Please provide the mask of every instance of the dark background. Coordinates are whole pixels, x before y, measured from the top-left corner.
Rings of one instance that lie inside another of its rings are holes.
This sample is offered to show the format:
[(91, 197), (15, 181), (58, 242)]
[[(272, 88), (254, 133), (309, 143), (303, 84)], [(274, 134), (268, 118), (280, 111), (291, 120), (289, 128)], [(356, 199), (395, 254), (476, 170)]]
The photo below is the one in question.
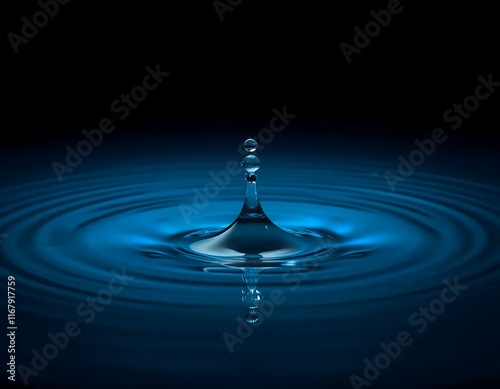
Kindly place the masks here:
[[(20, 33), (23, 15), (30, 19), (40, 8), (36, 1), (11, 2), (3, 13), (4, 57), (4, 128), (3, 145), (39, 142), (81, 137), (81, 130), (96, 127), (100, 119), (111, 115), (110, 103), (142, 82), (147, 64), (153, 67), (158, 63), (171, 75), (117, 126), (116, 133), (136, 132), (161, 137), (175, 137), (177, 124), (186, 135), (211, 136), (238, 131), (238, 123), (252, 123), (257, 130), (268, 123), (274, 106), (280, 109), (285, 105), (303, 123), (310, 123), (307, 133), (300, 125), (290, 126), (286, 133), (296, 132), (305, 137), (325, 136), (323, 130), (332, 137), (375, 135), (382, 146), (385, 137), (406, 138), (429, 135), (432, 129), (443, 125), (442, 113), (474, 92), (478, 76), (493, 73), (495, 79), (500, 79), (500, 70), (495, 59), (498, 53), (498, 15), (491, 2), (456, 2), (402, 1), (403, 9), (371, 42), (347, 63), (339, 47), (342, 40), (352, 45), (355, 25), (363, 28), (372, 18), (370, 10), (387, 9), (387, 1), (339, 2), (243, 1), (220, 20), (212, 1), (140, 2), (73, 1), (59, 7), (58, 13), (28, 43), (19, 45), (19, 53), (15, 54), (7, 38), (9, 32)], [(453, 137), (467, 144), (496, 146), (499, 123), (498, 92), (480, 106)]]

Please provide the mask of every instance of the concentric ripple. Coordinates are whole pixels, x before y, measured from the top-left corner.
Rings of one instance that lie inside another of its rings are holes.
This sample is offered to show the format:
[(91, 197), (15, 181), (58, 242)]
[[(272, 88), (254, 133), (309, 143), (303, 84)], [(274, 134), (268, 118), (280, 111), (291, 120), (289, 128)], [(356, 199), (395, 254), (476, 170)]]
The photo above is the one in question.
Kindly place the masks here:
[[(213, 280), (201, 271), (206, 267), (225, 266), (222, 262), (200, 257), (175, 247), (176, 238), (221, 230), (228, 225), (241, 205), (243, 183), (237, 178), (203, 209), (186, 221), (179, 209), (180, 204), (190, 205), (194, 188), (202, 188), (206, 181), (187, 178), (200, 176), (203, 171), (187, 169), (177, 174), (168, 173), (169, 166), (144, 166), (132, 175), (125, 170), (78, 177), (65, 184), (43, 181), (20, 185), (3, 190), (2, 224), (4, 230), (9, 232), (9, 239), (4, 242), (3, 252), (7, 259), (2, 268), (23, 276), (27, 287), (54, 295), (93, 291), (108, 274), (108, 269), (125, 267), (140, 279), (141, 289), (165, 288), (169, 282), (189, 285), (236, 282), (228, 278)], [(498, 190), (489, 186), (462, 180), (430, 175), (416, 175), (396, 193), (391, 192), (382, 176), (374, 173), (373, 167), (350, 167), (348, 171), (343, 164), (324, 166), (286, 163), (294, 177), (281, 169), (274, 169), (271, 184), (261, 186), (264, 207), (277, 225), (291, 232), (311, 237), (330, 237), (336, 248), (323, 259), (320, 245), (315, 253), (319, 258), (314, 277), (315, 283), (337, 289), (347, 287), (353, 282), (369, 282), (374, 286), (383, 285), (382, 280), (410, 276), (414, 284), (429, 287), (451, 274), (468, 278), (482, 277), (497, 268), (495, 240), (499, 225)], [(396, 296), (401, 290), (383, 287), (368, 298)], [(138, 291), (132, 295), (137, 302), (152, 303), (151, 294)], [(153, 299), (162, 302), (166, 297), (158, 293)], [(300, 264), (292, 259), (287, 266)], [(330, 298), (336, 300), (340, 297), (333, 293)], [(296, 182), (302, 182), (299, 191)]]
[[(19, 281), (21, 296), (25, 296), (22, 309), (26, 314), (64, 321), (70, 311), (87, 296), (93, 295), (107, 284), (113, 271), (125, 271), (130, 282), (123, 292), (114, 298), (111, 311), (116, 313), (99, 325), (104, 334), (112, 334), (115, 328), (138, 328), (141, 317), (150, 311), (162, 319), (147, 322), (148, 330), (160, 337), (168, 317), (183, 312), (194, 319), (201, 312), (210, 311), (210, 329), (215, 332), (214, 338), (195, 347), (208, 352), (216, 344), (224, 348), (219, 333), (230, 327), (224, 309), (243, 312), (240, 291), (244, 284), (240, 277), (248, 263), (200, 256), (178, 244), (180, 237), (193, 237), (221, 230), (231, 223), (241, 208), (244, 185), (243, 177), (237, 177), (187, 219), (179, 209), (182, 204), (193, 207), (193, 197), (209, 180), (205, 165), (181, 163), (174, 169), (166, 163), (114, 169), (76, 174), (60, 184), (53, 178), (24, 183), (2, 189), (1, 229), (8, 234), (2, 245), (2, 277), (13, 274)], [(280, 319), (293, 323), (297, 308), (308, 306), (308, 316), (302, 319), (309, 323), (348, 315), (350, 311), (338, 307), (376, 301), (395, 304), (406, 296), (418, 296), (441, 287), (443, 279), (457, 277), (464, 282), (487, 281), (498, 276), (500, 214), (499, 189), (491, 185), (448, 175), (415, 174), (392, 193), (382, 175), (389, 165), (370, 161), (314, 160), (296, 161), (283, 157), (280, 167), (267, 166), (260, 182), (261, 203), (274, 223), (287, 231), (313, 239), (328, 237), (333, 250), (318, 245), (309, 254), (261, 266), (259, 286), (265, 296), (269, 288), (282, 287), (296, 294), (282, 308)], [(213, 369), (217, 364), (201, 358), (203, 353), (193, 358), (191, 364)], [(105, 367), (112, 351), (102, 351), (92, 357)], [(301, 272), (300, 289), (290, 289), (294, 272)], [(119, 311), (124, 309), (131, 318), (125, 324)], [(171, 323), (169, 331), (178, 334), (183, 329)], [(150, 361), (152, 370), (163, 368)], [(372, 315), (373, 311), (368, 307), (363, 314)]]

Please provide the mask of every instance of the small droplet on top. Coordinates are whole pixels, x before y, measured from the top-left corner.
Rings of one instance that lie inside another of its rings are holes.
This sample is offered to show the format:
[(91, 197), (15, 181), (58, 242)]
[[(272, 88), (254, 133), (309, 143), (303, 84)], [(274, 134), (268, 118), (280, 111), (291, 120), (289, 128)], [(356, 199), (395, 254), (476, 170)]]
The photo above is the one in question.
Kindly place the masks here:
[(257, 148), (257, 142), (253, 139), (247, 139), (244, 143), (244, 147), (246, 151), (250, 152), (254, 152)]
[(241, 166), (245, 169), (247, 173), (254, 173), (259, 169), (260, 161), (255, 155), (249, 155), (245, 157), (241, 163)]

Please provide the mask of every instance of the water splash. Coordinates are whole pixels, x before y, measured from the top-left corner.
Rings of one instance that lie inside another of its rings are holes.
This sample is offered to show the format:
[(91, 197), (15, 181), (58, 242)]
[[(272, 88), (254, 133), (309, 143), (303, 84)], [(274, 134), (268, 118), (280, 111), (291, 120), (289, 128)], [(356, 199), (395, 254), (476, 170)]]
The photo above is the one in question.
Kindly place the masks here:
[[(182, 247), (182, 252), (188, 252), (210, 258), (233, 259), (231, 265), (242, 267), (253, 267), (264, 266), (263, 262), (254, 262), (261, 260), (270, 260), (275, 261), (274, 266), (280, 266), (280, 262), (292, 259), (305, 258), (312, 255), (318, 254), (318, 243), (321, 248), (322, 254), (331, 253), (335, 247), (332, 237), (317, 231), (284, 230), (273, 223), (265, 213), (261, 205), (257, 192), (257, 177), (255, 173), (260, 167), (260, 160), (256, 155), (250, 154), (243, 159), (241, 165), (245, 171), (246, 192), (240, 214), (230, 225), (221, 231), (214, 233), (192, 233), (181, 238), (178, 242)], [(251, 153), (257, 150), (257, 142), (252, 139), (247, 139), (244, 144), (244, 149)]]
[[(257, 285), (260, 270), (265, 268), (294, 267), (300, 269), (300, 262), (319, 255), (327, 256), (332, 254), (338, 242), (330, 235), (315, 231), (284, 230), (273, 223), (265, 213), (260, 203), (257, 191), (257, 177), (255, 173), (260, 167), (260, 159), (253, 154), (249, 154), (242, 160), (241, 165), (245, 171), (246, 191), (241, 211), (236, 220), (223, 230), (215, 233), (205, 232), (190, 234), (179, 239), (177, 243), (181, 245), (179, 252), (196, 254), (204, 259), (223, 260), (219, 263), (223, 267), (236, 267), (244, 272), (243, 278), (248, 289), (243, 291), (243, 301), (250, 310), (244, 318), (249, 323), (255, 323), (259, 320), (256, 311), (263, 297), (257, 289)], [(247, 139), (244, 144), (245, 150), (251, 153), (256, 152), (258, 144), (254, 139)]]

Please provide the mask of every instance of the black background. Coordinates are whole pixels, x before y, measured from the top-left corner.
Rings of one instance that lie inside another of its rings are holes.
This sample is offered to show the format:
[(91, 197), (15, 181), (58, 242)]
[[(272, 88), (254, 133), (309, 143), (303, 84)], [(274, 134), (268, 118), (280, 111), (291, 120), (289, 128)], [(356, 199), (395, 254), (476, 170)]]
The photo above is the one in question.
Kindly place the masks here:
[[(3, 28), (6, 64), (4, 87), (4, 145), (15, 142), (38, 142), (79, 136), (83, 128), (96, 127), (100, 119), (110, 115), (111, 102), (141, 82), (147, 65), (154, 67), (158, 62), (170, 75), (120, 126), (119, 132), (138, 131), (163, 136), (175, 136), (174, 132), (154, 129), (157, 123), (198, 123), (190, 129), (183, 125), (183, 132), (201, 132), (200, 126), (210, 125), (212, 135), (230, 130), (224, 123), (255, 123), (262, 128), (272, 116), (272, 108), (285, 106), (303, 122), (315, 124), (302, 136), (321, 136), (326, 122), (330, 136), (374, 134), (395, 137), (428, 135), (434, 127), (444, 126), (442, 113), (474, 92), (478, 76), (492, 74), (500, 80), (500, 70), (494, 61), (498, 51), (498, 16), (491, 3), (402, 1), (403, 12), (392, 16), (391, 22), (348, 64), (338, 45), (343, 41), (353, 44), (355, 26), (362, 28), (372, 19), (369, 11), (387, 8), (387, 1), (357, 2), (331, 2), (243, 1), (220, 20), (212, 1), (140, 2), (73, 1), (61, 6), (58, 13), (26, 44), (21, 44), (17, 55), (6, 37), (9, 32), (20, 33), (23, 15), (30, 19), (40, 6), (34, 1), (10, 2)], [(498, 91), (465, 122), (454, 139), (490, 145), (498, 140)], [(298, 126), (288, 131), (304, 131)]]

